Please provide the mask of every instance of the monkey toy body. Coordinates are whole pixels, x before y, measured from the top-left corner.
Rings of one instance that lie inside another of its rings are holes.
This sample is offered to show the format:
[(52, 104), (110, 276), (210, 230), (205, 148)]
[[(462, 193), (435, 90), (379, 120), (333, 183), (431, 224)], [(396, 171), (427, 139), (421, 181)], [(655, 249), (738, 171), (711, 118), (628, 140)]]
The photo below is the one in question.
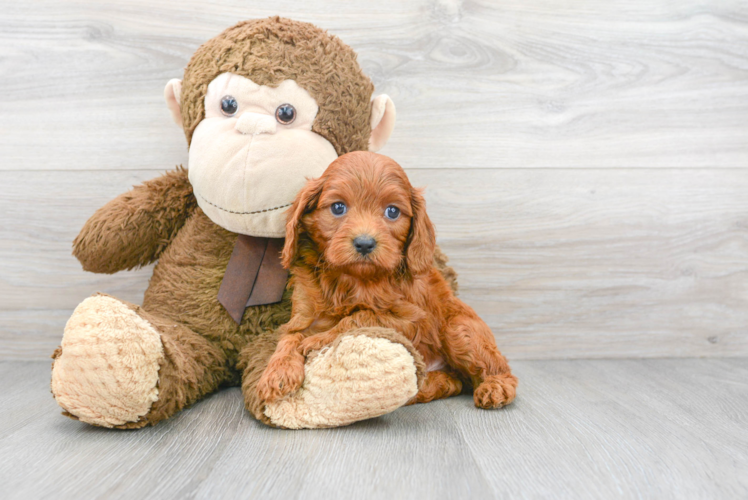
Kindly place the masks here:
[[(422, 360), (408, 340), (392, 329), (368, 328), (347, 332), (333, 348), (307, 357), (305, 386), (291, 396), (271, 405), (258, 401), (255, 388), (277, 344), (277, 328), (289, 319), (291, 291), (286, 289), (287, 276), (279, 265), (286, 210), (308, 177), (318, 177), (332, 160), (349, 151), (380, 149), (394, 127), (394, 105), (386, 95), (372, 99), (373, 85), (360, 69), (352, 49), (333, 36), (309, 24), (275, 17), (239, 23), (198, 48), (185, 70), (184, 80), (169, 81), (164, 94), (175, 121), (184, 129), (189, 147), (189, 170), (179, 168), (143, 184), (109, 202), (90, 218), (74, 242), (74, 254), (88, 272), (111, 273), (157, 262), (141, 307), (101, 293), (82, 301), (68, 321), (60, 347), (54, 353), (51, 388), (55, 398), (68, 416), (93, 425), (118, 428), (136, 428), (156, 424), (223, 386), (241, 385), (248, 411), (267, 425), (290, 428), (333, 427), (384, 414), (406, 404), (416, 393), (425, 373)], [(438, 249), (434, 260), (453, 285), (454, 274)]]

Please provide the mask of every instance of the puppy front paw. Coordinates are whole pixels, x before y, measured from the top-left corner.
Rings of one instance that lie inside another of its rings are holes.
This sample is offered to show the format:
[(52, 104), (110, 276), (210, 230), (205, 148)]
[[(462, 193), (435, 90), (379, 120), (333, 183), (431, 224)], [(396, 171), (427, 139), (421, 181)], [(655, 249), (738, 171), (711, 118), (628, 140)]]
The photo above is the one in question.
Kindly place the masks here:
[(318, 334), (305, 338), (301, 343), (299, 347), (299, 352), (306, 358), (312, 351), (319, 351), (324, 347), (332, 344), (335, 339), (336, 339), (337, 335), (324, 333), (322, 334)]
[(485, 409), (498, 408), (510, 404), (514, 399), (516, 394), (517, 378), (512, 375), (496, 375), (487, 377), (474, 389), (474, 402), (476, 407)]
[(257, 390), (259, 399), (264, 403), (271, 403), (297, 391), (301, 388), (305, 377), (304, 368), (304, 357), (298, 356), (292, 360), (284, 359), (273, 361), (269, 364), (258, 383)]

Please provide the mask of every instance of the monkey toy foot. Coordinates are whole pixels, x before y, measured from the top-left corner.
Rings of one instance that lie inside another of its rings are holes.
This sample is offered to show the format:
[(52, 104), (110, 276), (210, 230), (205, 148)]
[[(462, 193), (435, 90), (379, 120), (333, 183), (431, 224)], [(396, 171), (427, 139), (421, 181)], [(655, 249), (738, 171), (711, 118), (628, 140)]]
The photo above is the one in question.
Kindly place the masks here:
[(76, 308), (66, 325), (60, 348), (55, 353), (52, 373), (51, 388), (57, 403), (72, 416), (86, 423), (106, 427), (113, 427), (136, 421), (147, 413), (158, 396), (159, 363), (164, 355), (159, 333), (152, 325), (124, 303), (112, 297), (104, 295), (96, 295), (85, 300)]
[(285, 398), (266, 405), (264, 412), (273, 425), (290, 429), (336, 427), (386, 414), (406, 404), (418, 391), (419, 384), (423, 379), (425, 370), (422, 359), (409, 342), (393, 330), (381, 328), (361, 328), (348, 332), (340, 337), (331, 345), (309, 355), (305, 367), (305, 379), (299, 391)]

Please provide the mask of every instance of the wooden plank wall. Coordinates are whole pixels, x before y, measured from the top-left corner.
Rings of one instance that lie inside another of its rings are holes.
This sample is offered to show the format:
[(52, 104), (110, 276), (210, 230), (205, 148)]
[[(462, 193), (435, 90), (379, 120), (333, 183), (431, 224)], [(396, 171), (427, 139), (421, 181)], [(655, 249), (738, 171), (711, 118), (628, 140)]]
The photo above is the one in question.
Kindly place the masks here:
[(617, 2), (529, 0), (507, 2), (434, 0), (262, 2), (241, 0), (119, 1), (33, 0), (3, 3), (0, 12), (0, 358), (44, 359), (58, 343), (66, 318), (78, 302), (96, 290), (139, 302), (151, 268), (106, 277), (84, 273), (70, 253), (70, 243), (89, 214), (113, 196), (188, 159), (183, 135), (172, 123), (161, 96), (165, 81), (180, 76), (191, 54), (201, 43), (239, 20), (278, 14), (322, 25), (354, 47), (380, 93), (388, 93), (398, 105), (398, 120), (393, 138), (383, 151), (404, 165), (416, 184), (426, 186), (430, 213), (437, 225), (439, 241), (460, 274), (461, 294), (494, 328), (500, 347), (513, 359), (748, 355), (748, 4), (737, 0), (719, 2), (650, 0)]

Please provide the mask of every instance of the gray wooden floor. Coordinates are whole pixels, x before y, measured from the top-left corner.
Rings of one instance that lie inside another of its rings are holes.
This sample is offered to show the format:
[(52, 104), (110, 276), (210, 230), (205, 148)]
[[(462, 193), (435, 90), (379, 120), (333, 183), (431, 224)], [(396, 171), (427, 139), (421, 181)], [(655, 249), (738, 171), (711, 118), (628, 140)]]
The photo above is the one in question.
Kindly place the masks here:
[(522, 385), (516, 404), (501, 411), (477, 411), (468, 396), (398, 410), (389, 415), (345, 428), (310, 431), (286, 431), (267, 428), (252, 420), (243, 409), (239, 389), (224, 390), (158, 427), (134, 431), (115, 431), (92, 427), (62, 417), (48, 390), (49, 363), (34, 361), (0, 362), (0, 482), (3, 498), (286, 498), (710, 498), (748, 498), (748, 359), (715, 359), (525, 361), (513, 363)]

